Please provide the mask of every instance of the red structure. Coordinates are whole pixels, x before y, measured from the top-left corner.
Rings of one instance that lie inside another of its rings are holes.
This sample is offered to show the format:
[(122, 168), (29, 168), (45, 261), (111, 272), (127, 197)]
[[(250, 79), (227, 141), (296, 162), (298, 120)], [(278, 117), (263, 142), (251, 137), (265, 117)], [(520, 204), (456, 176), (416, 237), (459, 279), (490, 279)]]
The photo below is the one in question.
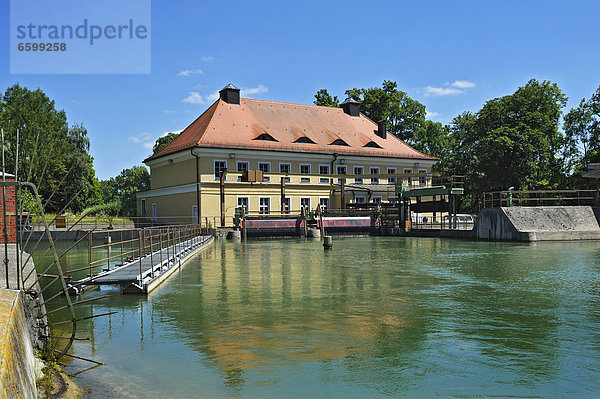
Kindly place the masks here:
[[(16, 190), (15, 186), (9, 186), (2, 189), (0, 187), (0, 243), (5, 243), (5, 235), (4, 231), (6, 223), (6, 233), (8, 238), (7, 243), (17, 243), (17, 226), (16, 197)], [(14, 175), (6, 174), (6, 181), (14, 181)], [(0, 181), (4, 180), (3, 179), (2, 173), (0, 171)], [(4, 210), (4, 204), (6, 207)]]

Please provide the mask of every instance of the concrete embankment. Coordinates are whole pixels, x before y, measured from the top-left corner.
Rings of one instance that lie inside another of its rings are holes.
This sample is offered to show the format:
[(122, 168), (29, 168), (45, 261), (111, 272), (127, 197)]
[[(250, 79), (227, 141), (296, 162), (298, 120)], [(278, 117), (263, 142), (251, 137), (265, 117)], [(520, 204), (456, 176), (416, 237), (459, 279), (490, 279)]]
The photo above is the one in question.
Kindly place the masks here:
[(513, 207), (491, 208), (484, 209), (478, 217), (474, 228), (470, 233), (471, 238), (494, 240), (527, 241), (591, 240), (600, 240), (600, 209), (588, 206), (548, 206), (544, 207)]
[(37, 398), (35, 370), (35, 361), (32, 342), (29, 335), (27, 321), (25, 314), (22, 297), (20, 291), (0, 289), (0, 356), (1, 362), (0, 369), (1, 397), (6, 398)]

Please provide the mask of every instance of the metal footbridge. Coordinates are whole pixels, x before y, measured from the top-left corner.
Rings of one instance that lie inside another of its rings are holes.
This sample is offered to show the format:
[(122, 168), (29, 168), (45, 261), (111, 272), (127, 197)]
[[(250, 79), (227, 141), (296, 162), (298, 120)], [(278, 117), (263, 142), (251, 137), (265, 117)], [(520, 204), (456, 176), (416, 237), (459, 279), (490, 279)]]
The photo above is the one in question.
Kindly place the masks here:
[(205, 230), (193, 224), (185, 226), (168, 226), (139, 229), (94, 231), (89, 234), (88, 251), (89, 266), (79, 270), (88, 270), (87, 277), (70, 283), (69, 288), (72, 293), (81, 294), (90, 286), (105, 285), (119, 285), (123, 294), (144, 294), (149, 293), (164, 281), (185, 262), (194, 255), (204, 249), (212, 243), (214, 237)]

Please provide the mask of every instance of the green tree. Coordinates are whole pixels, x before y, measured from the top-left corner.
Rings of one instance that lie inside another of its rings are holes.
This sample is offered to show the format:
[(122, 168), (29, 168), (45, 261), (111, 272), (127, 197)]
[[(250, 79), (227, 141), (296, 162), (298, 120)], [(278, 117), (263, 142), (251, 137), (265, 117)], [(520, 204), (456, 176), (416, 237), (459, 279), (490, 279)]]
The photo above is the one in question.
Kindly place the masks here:
[(417, 101), (409, 97), (405, 92), (398, 90), (396, 82), (385, 80), (380, 88), (354, 88), (346, 91), (345, 93), (359, 102), (363, 113), (375, 122), (386, 121), (389, 132), (406, 141), (411, 141), (416, 132), (425, 123), (425, 106)]
[(165, 147), (179, 135), (178, 133), (170, 132), (165, 135), (160, 137), (156, 140), (154, 145), (153, 148), (153, 153), (156, 153), (161, 150)]
[(319, 106), (338, 107), (339, 107), (339, 101), (337, 96), (332, 97), (328, 92), (327, 89), (321, 89), (314, 95), (315, 99), (314, 104)]
[(559, 129), (559, 120), (567, 99), (556, 84), (546, 81), (542, 82), (532, 79), (524, 87), (519, 87), (515, 93), (503, 97), (490, 100), (475, 114), (466, 113), (454, 119), (450, 132), (450, 153), (443, 165), (443, 171), (466, 175), (466, 207), (472, 211), (476, 210), (478, 201), (483, 192), (505, 190), (512, 186), (518, 189), (542, 189), (559, 188), (564, 182), (565, 171), (563, 154), (565, 149), (566, 141)]
[(440, 124), (442, 123), (425, 120), (422, 125), (417, 128), (411, 141), (413, 148), (428, 155), (437, 157), (441, 159), (448, 157), (450, 145), (450, 127)]
[[(107, 185), (112, 187), (120, 200), (123, 215), (128, 216), (136, 216), (137, 211), (136, 198), (136, 193), (139, 191), (145, 191), (150, 189), (150, 176), (146, 167), (142, 166), (134, 166), (131, 168), (122, 170), (120, 174), (114, 178), (114, 184), (112, 181)], [(106, 193), (110, 195), (114, 193)]]
[(75, 125), (69, 128), (65, 111), (55, 109), (55, 102), (39, 89), (33, 91), (16, 84), (7, 89), (0, 100), (0, 126), (5, 132), (6, 170), (13, 173), (15, 169), (15, 159), (17, 144), (17, 129), (19, 133), (19, 155), (18, 178), (23, 181), (28, 180), (38, 185), (38, 190), (44, 202), (47, 202), (46, 211), (58, 211), (67, 206), (76, 212), (95, 200), (91, 189), (94, 176), (93, 160), (89, 155), (89, 142), (86, 129), (81, 125)]

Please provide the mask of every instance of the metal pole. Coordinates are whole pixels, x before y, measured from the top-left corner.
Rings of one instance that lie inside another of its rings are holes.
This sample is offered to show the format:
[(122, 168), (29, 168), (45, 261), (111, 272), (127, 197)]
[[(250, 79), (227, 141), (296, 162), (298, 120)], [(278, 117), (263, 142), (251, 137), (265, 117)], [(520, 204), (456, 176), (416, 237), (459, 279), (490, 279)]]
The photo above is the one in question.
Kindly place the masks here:
[[(20, 280), (21, 279), (19, 242), (21, 218), (20, 219), (19, 214), (18, 203), (19, 205), (18, 193), (20, 189), (15, 186), (15, 212), (16, 238), (15, 242), (16, 250), (17, 281), (17, 289), (20, 290), (21, 283)], [(15, 166), (15, 175), (14, 179), (16, 183), (18, 180), (18, 174), (19, 152), (19, 128), (16, 131), (16, 143)]]
[(162, 229), (159, 229), (159, 236), (160, 254), (160, 260), (161, 270), (162, 272), (163, 256), (163, 248), (162, 233)]
[(281, 213), (283, 214), (286, 212), (285, 207), (285, 177), (282, 176), (280, 179), (280, 186), (281, 196), (280, 200), (281, 204)]
[(124, 255), (123, 238), (123, 232), (121, 229), (120, 234), (120, 238), (121, 256), (121, 264), (123, 267), (124, 263)]
[(139, 273), (140, 279), (140, 287), (142, 283), (142, 240), (141, 229), (138, 229), (139, 247), (139, 269), (140, 275)]
[(151, 276), (153, 280), (154, 278), (154, 270), (153, 255), (153, 251), (152, 233), (151, 231), (150, 238), (150, 249), (151, 267)]
[[(6, 197), (5, 185), (2, 188), (3, 214), (3, 223), (4, 243), (5, 255), (4, 259), (6, 275), (6, 288), (8, 289), (10, 288), (9, 277), (9, 271), (8, 262), (9, 264), (8, 255), (8, 236), (6, 222)], [(1, 133), (2, 156), (3, 182), (6, 182), (5, 164), (4, 159), (5, 155), (4, 142), (4, 132), (2, 128)]]
[(88, 235), (88, 262), (89, 264), (90, 272), (89, 276), (92, 277), (92, 242), (93, 244), (92, 235), (93, 233), (90, 231)]
[(221, 227), (225, 227), (225, 219), (226, 221), (225, 214), (225, 176), (226, 170), (224, 170), (220, 172), (220, 200), (221, 222)]
[(107, 270), (110, 270), (111, 248), (111, 238), (110, 233), (108, 230), (107, 232)]

